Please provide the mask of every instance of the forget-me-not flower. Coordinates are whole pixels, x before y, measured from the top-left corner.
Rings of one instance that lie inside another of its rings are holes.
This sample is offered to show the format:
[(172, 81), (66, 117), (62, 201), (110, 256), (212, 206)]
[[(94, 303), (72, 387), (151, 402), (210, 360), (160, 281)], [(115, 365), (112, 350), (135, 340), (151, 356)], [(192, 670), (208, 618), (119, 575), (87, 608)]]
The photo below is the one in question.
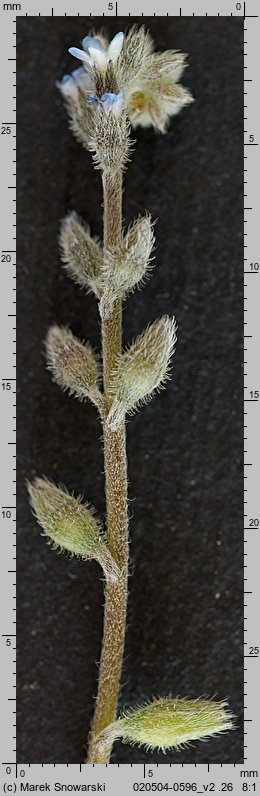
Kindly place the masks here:
[(93, 91), (94, 86), (90, 75), (86, 71), (83, 66), (76, 68), (71, 74), (65, 74), (61, 81), (57, 81), (56, 85), (65, 99), (70, 100), (70, 99), (76, 101), (78, 97), (78, 91), (79, 89), (84, 93), (91, 91)]
[[(81, 94), (85, 95), (85, 115), (88, 116), (87, 107), (105, 111), (108, 116), (120, 117), (124, 108), (132, 126), (153, 126), (158, 132), (165, 133), (171, 117), (177, 114), (187, 105), (194, 101), (191, 92), (179, 82), (186, 65), (186, 55), (176, 50), (167, 50), (163, 52), (154, 52), (154, 43), (149, 33), (141, 26), (134, 25), (124, 36), (123, 32), (117, 33), (110, 43), (101, 35), (85, 36), (82, 42), (83, 50), (73, 47), (69, 48), (70, 54), (82, 61), (82, 66), (57, 84), (70, 108), (75, 104), (75, 114), (78, 113), (79, 105), (83, 125), (84, 112)], [(83, 126), (80, 133), (82, 140)], [(88, 124), (87, 117), (84, 122)]]
[(101, 37), (95, 37), (87, 36), (82, 40), (83, 50), (75, 47), (69, 48), (69, 53), (91, 67), (96, 67), (99, 71), (104, 72), (110, 62), (114, 65), (116, 63), (123, 47), (124, 36), (123, 32), (119, 32), (114, 36), (107, 49), (102, 42)]
[(125, 107), (125, 92), (122, 88), (118, 94), (107, 92), (102, 95), (100, 101), (96, 94), (90, 97), (85, 100), (94, 107), (98, 107), (101, 106), (104, 111), (108, 113), (112, 113), (115, 117), (119, 117)]

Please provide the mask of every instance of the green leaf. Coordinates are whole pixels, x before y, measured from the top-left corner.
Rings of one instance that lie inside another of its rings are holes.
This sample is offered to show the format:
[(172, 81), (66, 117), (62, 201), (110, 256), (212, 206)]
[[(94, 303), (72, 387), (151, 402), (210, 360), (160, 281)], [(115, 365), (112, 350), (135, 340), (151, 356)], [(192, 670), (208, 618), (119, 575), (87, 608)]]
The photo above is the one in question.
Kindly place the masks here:
[(46, 478), (37, 478), (34, 482), (28, 485), (30, 500), (34, 513), (45, 534), (49, 539), (49, 543), (53, 543), (54, 549), (58, 548), (62, 551), (67, 551), (73, 555), (80, 556), (85, 560), (90, 559), (96, 559), (103, 568), (106, 577), (116, 581), (118, 574), (118, 568), (108, 549), (102, 534), (100, 522), (95, 518), (93, 509), (87, 504), (83, 504), (80, 497), (76, 498), (64, 489), (56, 486)]
[(98, 387), (99, 378), (99, 368), (93, 352), (89, 344), (84, 344), (74, 336), (70, 330), (66, 328), (53, 325), (49, 331), (46, 340), (46, 349), (47, 365), (53, 376), (53, 380), (57, 383), (64, 389), (68, 389), (70, 394), (75, 395), (81, 400), (88, 398), (95, 404), (102, 414), (103, 397)]
[(156, 321), (145, 330), (143, 334), (134, 341), (127, 351), (120, 357), (111, 379), (110, 392), (112, 402), (107, 421), (110, 428), (114, 431), (124, 418), (126, 412), (131, 412), (143, 403), (147, 402), (153, 395), (155, 390), (161, 388), (169, 376), (169, 363), (174, 350), (176, 339), (176, 328), (175, 319), (165, 316)]
[(106, 748), (106, 744), (120, 737), (124, 743), (137, 744), (141, 746), (145, 746), (147, 750), (158, 748), (164, 751), (171, 748), (178, 750), (190, 742), (196, 740), (206, 740), (215, 735), (234, 728), (233, 714), (227, 710), (227, 703), (201, 699), (194, 700), (166, 697), (154, 701), (149, 704), (127, 711), (101, 733), (98, 740), (99, 749)]

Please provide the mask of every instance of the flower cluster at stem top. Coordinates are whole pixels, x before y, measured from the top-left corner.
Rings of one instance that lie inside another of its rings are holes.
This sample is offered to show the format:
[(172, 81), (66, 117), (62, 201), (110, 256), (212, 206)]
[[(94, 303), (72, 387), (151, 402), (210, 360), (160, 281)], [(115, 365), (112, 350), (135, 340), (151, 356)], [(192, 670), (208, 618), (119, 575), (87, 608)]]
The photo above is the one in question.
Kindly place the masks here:
[(119, 31), (110, 42), (101, 34), (84, 37), (82, 43), (82, 49), (70, 46), (69, 53), (83, 63), (69, 75), (65, 75), (57, 85), (66, 101), (71, 106), (84, 101), (86, 107), (119, 117), (125, 110), (133, 127), (140, 125), (144, 127), (151, 125), (160, 132), (166, 132), (170, 117), (177, 114), (185, 106), (194, 101), (190, 91), (178, 82), (186, 66), (186, 55), (175, 50), (168, 50), (162, 53), (154, 53), (154, 44), (150, 35), (143, 27), (134, 26), (125, 34)]

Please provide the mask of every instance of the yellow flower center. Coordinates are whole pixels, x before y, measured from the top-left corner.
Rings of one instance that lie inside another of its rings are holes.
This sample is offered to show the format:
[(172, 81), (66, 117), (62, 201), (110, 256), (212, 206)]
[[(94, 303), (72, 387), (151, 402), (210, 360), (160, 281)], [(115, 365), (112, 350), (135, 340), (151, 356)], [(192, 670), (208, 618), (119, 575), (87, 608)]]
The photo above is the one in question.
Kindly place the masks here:
[(147, 105), (147, 98), (146, 96), (143, 92), (137, 91), (132, 94), (130, 102), (132, 111), (143, 111)]

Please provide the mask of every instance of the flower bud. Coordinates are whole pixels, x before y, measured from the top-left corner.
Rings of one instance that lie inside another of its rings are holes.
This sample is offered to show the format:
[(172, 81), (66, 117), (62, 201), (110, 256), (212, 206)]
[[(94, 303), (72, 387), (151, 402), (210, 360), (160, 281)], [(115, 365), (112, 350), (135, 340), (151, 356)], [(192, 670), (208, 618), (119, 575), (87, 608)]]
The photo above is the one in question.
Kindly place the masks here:
[(124, 41), (124, 45), (117, 64), (117, 75), (119, 84), (123, 86), (134, 83), (139, 73), (147, 72), (146, 66), (147, 60), (152, 52), (154, 47), (153, 41), (148, 31), (142, 26), (133, 25), (128, 31)]
[(99, 283), (102, 261), (102, 250), (96, 238), (90, 237), (89, 227), (82, 222), (75, 212), (71, 212), (62, 221), (60, 236), (61, 255), (67, 271), (71, 278), (88, 291), (93, 291), (98, 298), (100, 294), (100, 287)]
[(81, 400), (88, 398), (102, 411), (103, 398), (98, 388), (99, 373), (98, 366), (91, 348), (89, 344), (83, 344), (74, 336), (70, 330), (65, 328), (54, 325), (49, 330), (46, 340), (46, 349), (47, 365), (53, 376), (53, 380), (63, 388), (69, 390), (70, 395), (75, 395)]
[(95, 519), (93, 509), (82, 503), (80, 496), (76, 499), (65, 490), (57, 487), (47, 479), (37, 478), (34, 483), (28, 485), (30, 501), (36, 517), (43, 530), (45, 535), (49, 537), (49, 544), (53, 543), (54, 549), (60, 548), (61, 551), (67, 551), (73, 555), (80, 556), (85, 560), (94, 559), (98, 561), (103, 568), (107, 577), (113, 580), (117, 579), (117, 566), (108, 549), (102, 536), (100, 523)]
[(174, 350), (176, 339), (176, 330), (175, 319), (165, 316), (156, 321), (149, 327), (142, 334), (119, 359), (112, 377), (110, 392), (113, 401), (107, 419), (108, 425), (114, 431), (123, 419), (126, 412), (131, 411), (151, 398), (155, 389), (162, 387), (169, 374), (169, 363)]
[(151, 254), (155, 241), (152, 222), (149, 213), (147, 215), (138, 219), (129, 228), (126, 235), (122, 239), (121, 244), (112, 251), (106, 252), (106, 261), (102, 271), (102, 276), (104, 287), (100, 304), (100, 309), (101, 317), (109, 317), (114, 301), (118, 298), (123, 298), (138, 285), (142, 282), (146, 274), (150, 273), (151, 267)]
[(201, 739), (206, 740), (217, 734), (233, 728), (233, 714), (226, 710), (227, 703), (200, 699), (192, 700), (166, 697), (157, 700), (149, 704), (127, 712), (120, 718), (112, 724), (100, 735), (99, 742), (100, 748), (105, 747), (107, 742), (112, 739), (121, 738), (125, 743), (145, 745), (147, 749), (159, 748), (163, 751), (172, 748), (178, 750), (191, 741)]

